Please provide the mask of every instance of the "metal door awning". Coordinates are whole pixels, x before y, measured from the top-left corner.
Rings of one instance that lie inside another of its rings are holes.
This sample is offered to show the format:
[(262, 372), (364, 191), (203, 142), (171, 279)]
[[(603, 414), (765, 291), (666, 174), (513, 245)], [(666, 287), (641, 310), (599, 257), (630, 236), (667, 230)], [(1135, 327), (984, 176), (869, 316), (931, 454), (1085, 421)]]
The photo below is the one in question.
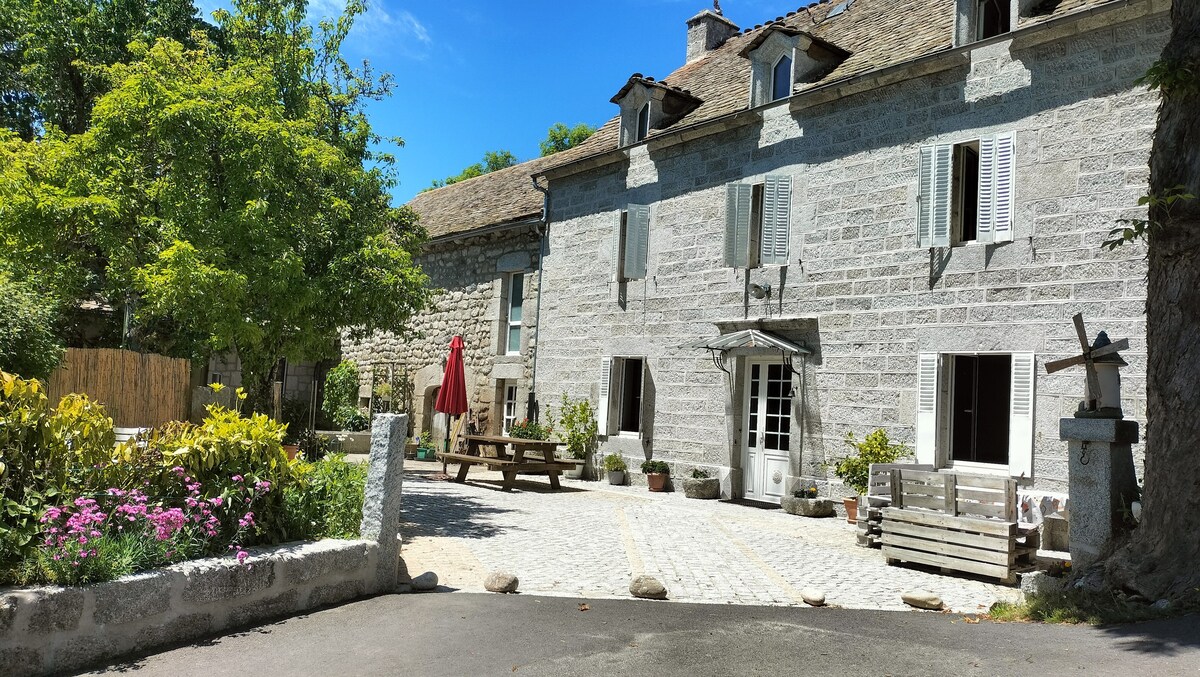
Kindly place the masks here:
[(737, 350), (778, 350), (782, 355), (782, 361), (791, 373), (798, 374), (792, 366), (792, 358), (796, 355), (807, 356), (812, 354), (811, 350), (767, 331), (755, 329), (747, 329), (692, 343), (686, 347), (694, 349), (704, 349), (710, 351), (714, 365), (730, 377), (732, 386), (732, 373), (728, 364), (728, 353)]

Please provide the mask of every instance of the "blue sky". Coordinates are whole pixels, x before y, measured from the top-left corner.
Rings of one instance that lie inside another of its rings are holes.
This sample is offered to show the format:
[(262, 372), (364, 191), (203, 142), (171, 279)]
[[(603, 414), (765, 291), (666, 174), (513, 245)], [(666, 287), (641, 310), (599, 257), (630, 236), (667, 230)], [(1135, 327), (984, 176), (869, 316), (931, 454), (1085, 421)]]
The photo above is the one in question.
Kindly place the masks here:
[[(371, 121), (379, 135), (403, 137), (406, 146), (395, 150), (399, 183), (394, 192), (397, 204), (405, 202), (435, 179), (453, 175), (481, 159), (486, 150), (510, 149), (521, 161), (534, 158), (548, 128), (555, 122), (601, 124), (617, 113), (609, 100), (635, 71), (661, 79), (684, 63), (686, 20), (712, 4), (709, 0), (607, 0), (599, 2), (532, 0), (443, 0), (439, 1), (369, 0), (372, 6), (352, 32), (344, 53), (353, 61), (368, 59), (376, 70), (390, 72), (397, 78), (395, 96), (369, 107)], [(744, 28), (796, 10), (804, 0), (722, 0), (725, 15)], [(344, 5), (344, 0), (310, 0), (311, 15), (335, 15)], [(226, 1), (197, 0), (205, 14)]]

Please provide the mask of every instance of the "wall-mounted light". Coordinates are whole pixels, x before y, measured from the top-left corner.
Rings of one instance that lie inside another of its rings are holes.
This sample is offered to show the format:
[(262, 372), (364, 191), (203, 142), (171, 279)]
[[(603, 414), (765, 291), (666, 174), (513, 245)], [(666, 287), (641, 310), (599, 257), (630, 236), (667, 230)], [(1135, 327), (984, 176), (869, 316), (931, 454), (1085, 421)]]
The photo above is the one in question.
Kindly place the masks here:
[(771, 293), (771, 284), (764, 284), (752, 283), (749, 288), (749, 292), (752, 297), (756, 299), (761, 299), (770, 297)]

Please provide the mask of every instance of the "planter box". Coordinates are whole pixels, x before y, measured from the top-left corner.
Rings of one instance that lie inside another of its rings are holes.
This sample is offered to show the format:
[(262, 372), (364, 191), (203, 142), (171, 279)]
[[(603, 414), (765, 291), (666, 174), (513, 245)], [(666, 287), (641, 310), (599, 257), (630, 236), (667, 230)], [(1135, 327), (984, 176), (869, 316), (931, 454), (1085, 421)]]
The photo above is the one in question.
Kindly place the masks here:
[(835, 513), (833, 501), (829, 499), (815, 498), (805, 498), (790, 496), (786, 496), (781, 499), (781, 506), (786, 513), (801, 516), (818, 518), (833, 517)]
[(685, 496), (690, 498), (710, 500), (719, 498), (720, 490), (720, 482), (718, 478), (706, 478), (700, 479), (688, 478), (683, 480), (683, 485)]
[(607, 471), (608, 480), (610, 485), (620, 486), (625, 484), (625, 471), (619, 470), (614, 471)]

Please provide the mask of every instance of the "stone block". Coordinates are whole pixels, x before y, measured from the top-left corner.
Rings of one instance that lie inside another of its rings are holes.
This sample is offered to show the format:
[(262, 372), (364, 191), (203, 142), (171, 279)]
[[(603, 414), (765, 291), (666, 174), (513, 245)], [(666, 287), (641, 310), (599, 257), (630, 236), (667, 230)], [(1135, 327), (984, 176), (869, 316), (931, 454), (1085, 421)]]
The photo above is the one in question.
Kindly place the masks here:
[(23, 647), (0, 648), (0, 666), (3, 666), (4, 674), (10, 677), (31, 677), (44, 674), (46, 671), (44, 665), (45, 659), (41, 650)]
[(784, 511), (790, 514), (801, 516), (818, 518), (831, 517), (835, 514), (833, 501), (829, 499), (811, 498), (803, 498), (791, 496), (784, 496), (781, 500), (781, 506)]
[(348, 580), (342, 582), (319, 586), (310, 593), (307, 606), (313, 608), (343, 603), (361, 597), (365, 594), (363, 581), (358, 580)]
[(165, 570), (130, 576), (93, 586), (96, 602), (93, 618), (97, 625), (118, 624), (150, 617), (169, 610), (173, 575)]
[(1133, 420), (1102, 418), (1080, 418), (1070, 417), (1060, 419), (1060, 438), (1064, 440), (1075, 440), (1095, 442), (1104, 442), (1120, 444), (1133, 444), (1138, 442), (1139, 423)]
[(151, 624), (138, 631), (132, 651), (142, 652), (187, 642), (210, 635), (215, 631), (214, 618), (209, 614), (197, 613), (183, 615), (160, 624)]
[(403, 414), (381, 414), (376, 417), (373, 424), (371, 448), (360, 532), (363, 539), (377, 541), (379, 549), (374, 591), (384, 592), (393, 590), (397, 583), (400, 546), (399, 531), (404, 454), (408, 416)]
[(179, 567), (185, 577), (185, 586), (181, 597), (185, 602), (201, 604), (235, 599), (268, 589), (274, 583), (275, 577), (274, 562), (262, 561), (247, 565), (241, 565), (232, 560), (203, 560), (198, 562), (186, 564)]
[(297, 610), (299, 595), (294, 588), (278, 595), (244, 604), (231, 612), (228, 618), (227, 627), (240, 627), (285, 616)]
[(937, 594), (923, 590), (915, 590), (902, 593), (901, 597), (903, 602), (908, 605), (916, 608), (930, 610), (940, 610), (944, 608), (944, 602)]
[(100, 664), (123, 653), (128, 647), (122, 645), (122, 640), (128, 641), (127, 637), (119, 633), (116, 639), (97, 635), (88, 634), (72, 637), (64, 641), (56, 642), (51, 650), (51, 660), (55, 671), (60, 672), (68, 671), (73, 672)]
[(826, 603), (826, 596), (824, 592), (820, 590), (812, 588), (806, 588), (801, 590), (800, 594), (803, 602), (811, 606), (824, 606)]
[(1041, 547), (1047, 550), (1064, 551), (1069, 550), (1069, 519), (1056, 515), (1049, 515), (1044, 520), (1041, 526)]
[(1066, 579), (1061, 577), (1054, 577), (1043, 571), (1025, 572), (1019, 575), (1021, 592), (1026, 595), (1044, 595), (1062, 591), (1066, 585)]
[(34, 607), (30, 616), (28, 628), (31, 634), (45, 634), (70, 630), (78, 627), (83, 610), (85, 599), (84, 590), (77, 588), (41, 588), (35, 591), (35, 596), (32, 602)]
[(304, 584), (334, 573), (348, 575), (360, 570), (366, 565), (368, 558), (366, 541), (349, 541), (327, 540), (314, 543), (300, 544), (275, 551), (281, 555), (281, 561), (284, 578), (290, 585)]
[(718, 498), (720, 494), (720, 482), (719, 478), (704, 478), (700, 479), (690, 478), (684, 478), (683, 483), (684, 493), (687, 498), (704, 499), (710, 500)]

